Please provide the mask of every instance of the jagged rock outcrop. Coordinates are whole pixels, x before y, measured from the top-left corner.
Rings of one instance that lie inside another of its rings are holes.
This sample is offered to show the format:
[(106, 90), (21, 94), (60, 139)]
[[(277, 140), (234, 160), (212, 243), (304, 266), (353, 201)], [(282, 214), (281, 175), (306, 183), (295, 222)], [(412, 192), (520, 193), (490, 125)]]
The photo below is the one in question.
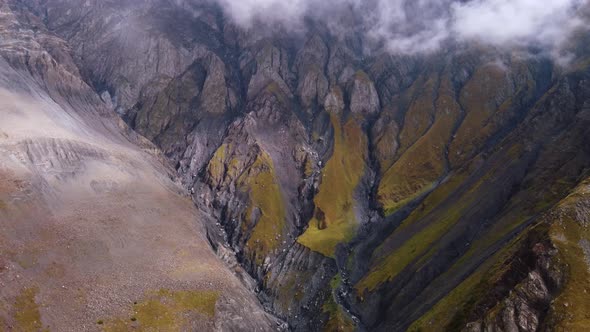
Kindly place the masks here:
[(299, 83), (297, 89), (297, 93), (300, 97), (302, 106), (306, 107), (311, 110), (315, 106), (322, 105), (329, 88), (329, 83), (324, 70), (328, 60), (329, 52), (328, 48), (319, 35), (313, 35), (305, 44), (298, 53), (296, 57), (294, 66), (299, 78)]
[(374, 84), (366, 73), (360, 71), (355, 74), (351, 95), (350, 108), (352, 113), (363, 114), (376, 114), (380, 109), (380, 101)]

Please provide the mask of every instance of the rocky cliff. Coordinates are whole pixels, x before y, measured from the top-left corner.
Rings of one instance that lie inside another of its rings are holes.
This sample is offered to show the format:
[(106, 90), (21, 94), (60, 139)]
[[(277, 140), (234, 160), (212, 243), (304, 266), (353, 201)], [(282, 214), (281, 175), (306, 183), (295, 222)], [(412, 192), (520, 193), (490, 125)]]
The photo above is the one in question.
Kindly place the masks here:
[(206, 240), (204, 223), (208, 217), (197, 210), (175, 179), (174, 171), (156, 147), (133, 132), (83, 80), (66, 41), (50, 32), (42, 21), (16, 2), (0, 1), (0, 198), (0, 331), (93, 331), (162, 330), (275, 331), (283, 323), (266, 313), (254, 295), (215, 254)]
[[(133, 130), (156, 144), (174, 167), (183, 186), (201, 212), (210, 216), (206, 225), (208, 241), (256, 293), (268, 311), (288, 322), (292, 330), (401, 330), (530, 331), (558, 329), (584, 330), (584, 307), (590, 300), (585, 292), (586, 252), (584, 180), (590, 163), (588, 103), (590, 95), (587, 38), (583, 33), (574, 37), (568, 50), (572, 59), (564, 66), (545, 56), (525, 56), (480, 45), (449, 45), (435, 53), (416, 56), (393, 55), (386, 51), (370, 51), (359, 34), (334, 35), (322, 22), (312, 22), (304, 33), (237, 27), (216, 5), (189, 1), (135, 1), (103, 2), (22, 0), (11, 2), (63, 44), (48, 50), (101, 96), (104, 108), (119, 114)], [(354, 12), (342, 17), (354, 25)]]

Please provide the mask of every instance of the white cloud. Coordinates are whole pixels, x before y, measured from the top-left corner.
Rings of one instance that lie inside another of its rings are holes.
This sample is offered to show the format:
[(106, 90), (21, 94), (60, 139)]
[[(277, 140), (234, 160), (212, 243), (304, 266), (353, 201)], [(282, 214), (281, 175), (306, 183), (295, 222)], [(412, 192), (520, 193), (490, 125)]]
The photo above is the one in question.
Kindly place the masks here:
[(310, 8), (314, 1), (312, 0), (222, 0), (217, 0), (230, 16), (240, 25), (249, 27), (256, 20), (260, 20), (267, 23), (295, 23), (300, 20), (309, 12)]
[(356, 12), (358, 28), (365, 31), (368, 38), (384, 42), (387, 48), (396, 53), (414, 53), (434, 51), (450, 39), (459, 42), (477, 41), (500, 47), (527, 46), (536, 45), (544, 48), (551, 53), (560, 46), (574, 30), (586, 24), (577, 11), (580, 6), (587, 4), (587, 0), (391, 0), (216, 0), (235, 21), (242, 26), (251, 27), (254, 21), (271, 24), (280, 23), (287, 26), (300, 27), (304, 17), (310, 17), (321, 20), (334, 29), (349, 29), (350, 20), (340, 20), (339, 13), (344, 13), (346, 8), (351, 8)]
[(459, 39), (476, 39), (497, 45), (532, 42), (551, 45), (558, 43), (571, 32), (581, 22), (576, 15), (576, 9), (582, 2), (577, 0), (553, 0), (549, 1), (529, 0), (478, 0), (465, 3), (452, 3), (452, 9), (453, 31)]

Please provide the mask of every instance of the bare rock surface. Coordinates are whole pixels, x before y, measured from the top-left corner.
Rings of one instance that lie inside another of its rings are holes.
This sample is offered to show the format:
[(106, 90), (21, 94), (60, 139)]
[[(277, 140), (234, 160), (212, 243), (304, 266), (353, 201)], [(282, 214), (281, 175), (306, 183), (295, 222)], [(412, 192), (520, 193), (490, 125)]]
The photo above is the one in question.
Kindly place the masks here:
[[(3, 0), (0, 5), (0, 112), (0, 264), (0, 330), (48, 329), (54, 331), (97, 331), (105, 327), (118, 326), (190, 330), (230, 330), (271, 331), (277, 328), (277, 320), (264, 311), (256, 298), (212, 251), (206, 238), (201, 215), (174, 179), (175, 175), (153, 145), (130, 131), (89, 86), (79, 77), (66, 48), (62, 48), (58, 58), (50, 54), (65, 45), (61, 39), (44, 30), (39, 21), (34, 34), (31, 25), (22, 21), (27, 11)], [(141, 311), (154, 304), (153, 294), (191, 294), (198, 299), (212, 297), (206, 305), (179, 309), (166, 302), (159, 303), (174, 319), (173, 323), (165, 316), (145, 318)], [(30, 33), (31, 39), (22, 38)]]

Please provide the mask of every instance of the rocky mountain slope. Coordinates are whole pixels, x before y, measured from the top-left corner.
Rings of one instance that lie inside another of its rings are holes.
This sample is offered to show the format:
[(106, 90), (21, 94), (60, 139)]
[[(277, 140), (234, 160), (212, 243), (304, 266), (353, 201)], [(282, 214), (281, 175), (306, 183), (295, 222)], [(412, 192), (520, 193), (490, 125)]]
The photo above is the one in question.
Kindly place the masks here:
[(0, 190), (0, 331), (126, 331), (131, 329), (150, 330), (230, 330), (275, 331), (280, 322), (265, 312), (254, 295), (212, 251), (205, 236), (203, 221), (207, 218), (197, 210), (174, 179), (174, 173), (154, 146), (131, 131), (81, 78), (65, 41), (47, 31), (42, 22), (13, 3), (0, 2)]
[[(204, 2), (151, 0), (140, 1), (16, 0), (5, 4), (6, 10), (28, 13), (22, 19), (36, 37), (40, 30), (63, 44), (42, 46), (69, 72), (76, 72), (101, 98), (100, 109), (117, 112), (132, 129), (157, 145), (174, 167), (184, 188), (206, 219), (207, 238), (215, 249), (253, 289), (269, 312), (286, 321), (292, 330), (337, 330), (420, 331), (445, 330), (490, 331), (585, 330), (588, 326), (585, 307), (590, 304), (587, 292), (588, 250), (586, 186), (590, 161), (588, 36), (583, 30), (573, 38), (566, 50), (573, 56), (565, 67), (545, 55), (531, 56), (480, 45), (450, 45), (432, 54), (405, 57), (374, 49), (353, 31), (338, 37), (322, 22), (311, 22), (305, 33), (238, 28), (217, 6)], [(343, 19), (354, 25), (356, 13), (342, 13)], [(181, 243), (191, 243), (188, 233)]]

